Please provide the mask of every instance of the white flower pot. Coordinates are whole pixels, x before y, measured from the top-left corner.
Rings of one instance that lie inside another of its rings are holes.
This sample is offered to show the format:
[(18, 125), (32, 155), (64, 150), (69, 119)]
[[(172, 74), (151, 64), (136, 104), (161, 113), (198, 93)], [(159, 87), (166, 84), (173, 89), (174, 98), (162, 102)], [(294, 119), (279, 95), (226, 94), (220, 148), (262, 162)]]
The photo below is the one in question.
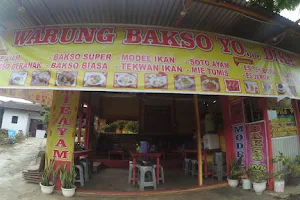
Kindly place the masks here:
[(266, 187), (266, 185), (267, 181), (261, 183), (257, 183), (253, 182), (253, 188), (257, 195), (262, 195), (263, 191), (265, 191)]
[(285, 185), (285, 181), (283, 180), (275, 180), (274, 183), (274, 191), (279, 193), (280, 192), (284, 192)]
[(70, 189), (61, 188), (63, 196), (68, 197), (73, 197), (75, 194), (76, 187), (74, 185), (74, 188)]
[(243, 189), (248, 190), (252, 188), (252, 184), (250, 180), (248, 179), (242, 179), (242, 181)]
[(45, 186), (40, 183), (41, 190), (43, 194), (51, 194), (54, 190), (55, 185), (51, 186)]
[(239, 180), (235, 180), (227, 179), (228, 181), (228, 185), (233, 188), (236, 188), (239, 184)]

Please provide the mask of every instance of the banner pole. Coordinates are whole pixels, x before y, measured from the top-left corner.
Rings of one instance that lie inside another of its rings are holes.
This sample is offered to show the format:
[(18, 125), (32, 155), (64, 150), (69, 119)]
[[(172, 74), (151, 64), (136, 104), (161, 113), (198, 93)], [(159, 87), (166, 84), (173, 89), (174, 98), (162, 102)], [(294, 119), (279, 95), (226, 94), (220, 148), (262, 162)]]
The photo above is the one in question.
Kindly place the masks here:
[(196, 94), (194, 94), (194, 108), (196, 123), (197, 141), (198, 152), (197, 156), (198, 162), (198, 185), (202, 186), (203, 185), (202, 166), (202, 147), (201, 142), (202, 144), (201, 133), (200, 128), (201, 128), (200, 124), (199, 109), (198, 102), (198, 98)]

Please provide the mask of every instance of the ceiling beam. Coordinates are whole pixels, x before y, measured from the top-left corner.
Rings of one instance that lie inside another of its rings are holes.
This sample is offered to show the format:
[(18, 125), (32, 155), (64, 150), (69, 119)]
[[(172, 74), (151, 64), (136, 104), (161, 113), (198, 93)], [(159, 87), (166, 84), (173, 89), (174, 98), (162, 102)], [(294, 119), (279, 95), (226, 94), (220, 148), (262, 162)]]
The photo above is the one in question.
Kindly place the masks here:
[(300, 19), (296, 20), (293, 24), (289, 26), (285, 26), (284, 29), (280, 31), (280, 32), (269, 37), (263, 42), (265, 43), (269, 43), (275, 38), (277, 39), (281, 37), (284, 37), (284, 33), (285, 34), (289, 31), (291, 31), (299, 35), (300, 35), (300, 33), (299, 33), (293, 29), (296, 26), (298, 26), (298, 24), (300, 21)]
[(191, 5), (193, 2), (193, 0), (186, 0), (182, 9), (181, 8), (181, 12), (180, 12), (178, 17), (177, 18), (175, 25), (175, 27), (179, 27), (181, 23), (184, 16), (183, 17), (181, 13), (183, 12), (187, 12), (189, 10), (187, 10)]

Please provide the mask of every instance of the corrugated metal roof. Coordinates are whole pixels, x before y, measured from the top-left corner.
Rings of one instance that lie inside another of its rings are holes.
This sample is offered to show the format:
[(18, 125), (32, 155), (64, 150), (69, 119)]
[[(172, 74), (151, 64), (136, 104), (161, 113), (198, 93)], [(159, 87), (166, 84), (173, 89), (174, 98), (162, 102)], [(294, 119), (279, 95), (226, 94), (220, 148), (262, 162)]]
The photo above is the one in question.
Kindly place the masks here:
[(45, 25), (52, 24), (67, 24), (90, 23), (110, 23), (133, 24), (168, 26), (173, 26), (182, 7), (182, 0), (121, 0), (84, 0), (86, 1), (78, 0), (63, 0), (65, 1), (57, 0), (28, 0), (24, 2), (24, 6), (31, 10), (41, 21)]
[(187, 14), (184, 18), (181, 24), (181, 27), (191, 29), (202, 30), (224, 34), (235, 36), (257, 41), (263, 42), (267, 38), (272, 35), (276, 34), (276, 32), (282, 29), (280, 26), (273, 24), (256, 20), (256, 19), (246, 16), (234, 11), (223, 8), (218, 7), (211, 5), (204, 4), (200, 2), (193, 2), (193, 3)]
[(41, 112), (48, 112), (39, 104), (29, 103), (25, 103), (10, 101), (6, 102), (0, 101), (0, 107), (13, 109), (22, 110), (30, 111)]
[(225, 33), (228, 28), (233, 26), (238, 21), (238, 17), (240, 17), (237, 13), (223, 8), (217, 7), (211, 5), (205, 4), (198, 2), (193, 2), (193, 3), (188, 11), (187, 15), (184, 18), (181, 24), (181, 27), (184, 28), (202, 30), (208, 31), (212, 32)]

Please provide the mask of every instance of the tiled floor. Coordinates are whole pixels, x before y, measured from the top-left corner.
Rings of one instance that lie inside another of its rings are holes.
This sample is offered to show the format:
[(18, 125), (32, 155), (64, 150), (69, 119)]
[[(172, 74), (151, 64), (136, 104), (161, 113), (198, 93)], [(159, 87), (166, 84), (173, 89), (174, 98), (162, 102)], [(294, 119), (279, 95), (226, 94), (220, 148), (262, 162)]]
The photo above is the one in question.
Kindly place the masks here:
[[(101, 191), (105, 191), (128, 192), (132, 192), (139, 191), (137, 187), (132, 185), (133, 184), (128, 184), (128, 169), (107, 168), (100, 170), (97, 174), (93, 174), (92, 179), (83, 187), (78, 186), (78, 189), (86, 190)], [(197, 176), (186, 175), (182, 169), (168, 169), (164, 168), (165, 174), (165, 182), (163, 185), (162, 183), (158, 185), (158, 190), (184, 189), (191, 188), (197, 186)], [(214, 183), (219, 183), (215, 180), (212, 180), (212, 178), (207, 178), (209, 179), (204, 179), (204, 185), (210, 185)], [(150, 191), (154, 189), (150, 187), (144, 191)]]

